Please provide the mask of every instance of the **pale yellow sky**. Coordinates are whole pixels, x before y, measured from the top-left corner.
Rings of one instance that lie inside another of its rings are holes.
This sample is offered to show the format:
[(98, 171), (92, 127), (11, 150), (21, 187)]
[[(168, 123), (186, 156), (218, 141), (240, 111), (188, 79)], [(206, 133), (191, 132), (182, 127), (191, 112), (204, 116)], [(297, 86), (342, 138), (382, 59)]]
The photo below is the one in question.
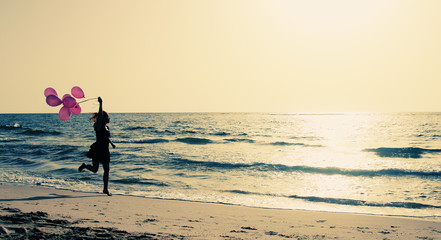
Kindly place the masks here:
[[(316, 0), (301, 1), (289, 0), (215, 0), (206, 0), (78, 1), (46, 0), (42, 1), (0, 0), (0, 77), (2, 84), (0, 91), (0, 113), (23, 112), (58, 112), (59, 107), (53, 108), (46, 105), (43, 92), (46, 87), (53, 87), (62, 95), (75, 86), (81, 86), (88, 97), (103, 97), (106, 110), (112, 112), (257, 112), (378, 111), (441, 111), (441, 28), (441, 1), (433, 0), (394, 1)], [(95, 111), (96, 103), (83, 103), (84, 112)]]

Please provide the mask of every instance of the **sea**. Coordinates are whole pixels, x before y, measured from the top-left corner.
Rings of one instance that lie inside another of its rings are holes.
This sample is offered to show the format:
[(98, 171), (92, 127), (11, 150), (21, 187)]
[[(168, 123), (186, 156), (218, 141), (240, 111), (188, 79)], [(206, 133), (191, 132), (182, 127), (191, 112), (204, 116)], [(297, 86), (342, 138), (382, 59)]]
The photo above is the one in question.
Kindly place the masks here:
[[(111, 156), (109, 189), (113, 194), (248, 206), (262, 208), (290, 209), (395, 216), (441, 220), (441, 113), (202, 113), (110, 113), (109, 129), (116, 149), (110, 148)], [(7, 184), (39, 186), (85, 192), (101, 193), (103, 186), (102, 179), (103, 167), (95, 174), (86, 170), (79, 172), (78, 167), (83, 163), (92, 163), (86, 154), (96, 137), (89, 114), (74, 115), (67, 121), (61, 121), (56, 114), (0, 114), (0, 184)]]

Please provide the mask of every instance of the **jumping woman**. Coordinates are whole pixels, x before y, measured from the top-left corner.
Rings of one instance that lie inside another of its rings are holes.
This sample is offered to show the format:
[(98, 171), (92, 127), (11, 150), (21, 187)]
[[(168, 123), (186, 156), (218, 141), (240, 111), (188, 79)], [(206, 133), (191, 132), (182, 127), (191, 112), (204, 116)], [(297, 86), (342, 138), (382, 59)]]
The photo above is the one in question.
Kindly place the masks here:
[(110, 158), (109, 145), (110, 143), (114, 149), (116, 147), (110, 139), (110, 133), (109, 129), (107, 125), (110, 121), (110, 119), (107, 112), (103, 111), (102, 104), (102, 99), (98, 96), (99, 108), (99, 112), (92, 115), (91, 119), (94, 123), (94, 129), (96, 133), (96, 142), (92, 144), (88, 153), (87, 152), (87, 156), (92, 159), (92, 165), (86, 165), (84, 162), (79, 168), (80, 172), (85, 168), (95, 173), (98, 171), (100, 162), (102, 164), (104, 171), (103, 177), (103, 181), (104, 185), (103, 192), (109, 196), (112, 196), (108, 189), (109, 174), (110, 168)]

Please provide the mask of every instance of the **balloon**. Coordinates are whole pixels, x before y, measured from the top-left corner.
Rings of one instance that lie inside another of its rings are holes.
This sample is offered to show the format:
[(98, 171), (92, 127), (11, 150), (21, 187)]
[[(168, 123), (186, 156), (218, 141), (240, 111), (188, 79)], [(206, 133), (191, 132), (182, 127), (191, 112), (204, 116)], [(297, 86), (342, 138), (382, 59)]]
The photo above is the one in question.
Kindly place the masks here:
[(67, 97), (73, 97), (69, 94), (64, 94), (66, 95), (62, 95), (64, 96), (60, 99), (63, 100)]
[(80, 87), (76, 86), (72, 88), (71, 92), (74, 97), (80, 99), (80, 98), (84, 98), (85, 96), (84, 92), (83, 91)]
[(65, 106), (61, 108), (59, 112), (59, 117), (62, 121), (66, 121), (70, 118), (71, 114), (70, 108), (69, 108)]
[[(70, 118), (72, 114), (76, 115), (80, 114), (82, 110), (79, 104), (76, 99), (86, 98), (84, 92), (79, 86), (74, 86), (71, 90), (72, 95), (66, 94), (60, 99), (55, 89), (50, 87), (46, 88), (44, 92), (46, 99), (46, 103), (50, 106), (54, 107), (63, 104), (63, 105), (59, 111), (59, 116), (62, 121), (66, 121)], [(88, 99), (81, 102), (88, 101), (92, 99)]]
[(72, 108), (70, 108), (70, 111), (73, 113), (71, 114), (78, 115), (81, 113), (81, 108), (79, 104), (77, 104)]
[(55, 89), (48, 87), (50, 88), (46, 88), (44, 92), (45, 97), (49, 97), (47, 96), (52, 95), (58, 96), (58, 95)]
[(46, 101), (48, 105), (53, 107), (58, 106), (63, 102), (56, 96), (54, 95), (49, 95), (46, 97)]
[(63, 100), (62, 101), (64, 106), (68, 108), (72, 108), (75, 107), (75, 106), (77, 103), (75, 99), (69, 95), (70, 96), (63, 97)]

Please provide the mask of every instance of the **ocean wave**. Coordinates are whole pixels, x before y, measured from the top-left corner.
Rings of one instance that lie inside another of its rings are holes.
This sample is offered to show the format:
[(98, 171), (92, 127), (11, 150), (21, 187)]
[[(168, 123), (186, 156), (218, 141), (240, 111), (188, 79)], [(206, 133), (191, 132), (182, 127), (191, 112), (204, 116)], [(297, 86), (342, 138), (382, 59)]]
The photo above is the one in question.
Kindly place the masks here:
[(53, 173), (61, 175), (64, 175), (76, 173), (78, 172), (78, 170), (74, 168), (70, 168), (67, 167), (63, 168), (59, 168), (48, 171), (48, 173)]
[(287, 142), (280, 141), (276, 142), (268, 143), (268, 145), (277, 146), (296, 146), (313, 147), (324, 147), (321, 145), (313, 145), (302, 143), (297, 143)]
[(285, 146), (300, 145), (305, 145), (302, 143), (298, 143), (282, 142), (271, 142), (273, 143), (269, 143), (269, 145), (278, 146)]
[(272, 196), (276, 196), (276, 194), (260, 193), (253, 192), (241, 190), (226, 190), (222, 192), (233, 193), (234, 193), (246, 195), (255, 195)]
[(175, 141), (189, 144), (196, 145), (203, 145), (213, 143), (213, 141), (209, 139), (203, 138), (198, 138), (189, 137), (185, 138), (179, 138), (175, 139)]
[(335, 198), (328, 198), (312, 196), (304, 196), (292, 195), (288, 198), (300, 199), (305, 200), (311, 202), (316, 202), (336, 204), (343, 205), (360, 206), (379, 207), (390, 207), (399, 208), (416, 209), (437, 208), (441, 208), (441, 206), (432, 205), (412, 202), (384, 202), (386, 203), (368, 201), (362, 200), (351, 199)]
[(151, 185), (155, 186), (164, 187), (169, 186), (168, 184), (154, 179), (150, 179), (132, 178), (127, 178), (123, 179), (111, 180), (111, 182), (115, 183), (126, 184), (130, 184), (147, 185)]
[(212, 133), (209, 135), (220, 136), (227, 136), (232, 134), (225, 132), (214, 132), (216, 133)]
[(151, 172), (152, 170), (144, 168), (145, 167), (140, 167), (136, 168), (133, 168), (125, 170), (128, 172), (145, 172), (143, 173), (147, 172)]
[(38, 145), (24, 144), (16, 143), (18, 144), (4, 144), (0, 145), (0, 153), (4, 153), (4, 154), (15, 157), (16, 156), (21, 156), (25, 155), (27, 156), (31, 154), (35, 151), (40, 149), (42, 147)]
[(173, 131), (167, 130), (152, 130), (151, 132), (158, 135), (177, 135), (177, 133)]
[(26, 159), (22, 158), (18, 157), (20, 158), (6, 158), (3, 162), (11, 165), (24, 166), (28, 166), (41, 165), (41, 163), (40, 163)]
[(25, 140), (15, 139), (6, 138), (4, 139), (0, 139), (0, 143), (3, 143), (16, 142), (24, 141)]
[(115, 141), (115, 143), (126, 143), (143, 144), (149, 144), (162, 143), (169, 142), (169, 140), (160, 138), (158, 139), (149, 139), (131, 140), (123, 140)]
[(283, 197), (302, 200), (310, 202), (321, 203), (325, 203), (342, 205), (357, 206), (382, 207), (406, 208), (407, 209), (418, 209), (437, 208), (441, 208), (441, 206), (426, 204), (411, 202), (385, 202), (385, 203), (369, 201), (355, 199), (335, 198), (331, 198), (312, 196), (287, 195), (283, 195), (267, 193), (259, 193), (241, 190), (227, 190), (226, 192), (247, 195), (256, 195), (276, 197)]
[(312, 140), (318, 140), (322, 139), (321, 137), (307, 136), (291, 136), (290, 139), (297, 139)]
[(255, 141), (255, 140), (243, 138), (231, 138), (229, 139), (224, 139), (224, 141), (231, 142), (243, 142), (254, 143)]
[(122, 129), (122, 130), (129, 131), (142, 130), (147, 129), (146, 127), (138, 126), (134, 126), (132, 127), (127, 127)]
[(203, 167), (208, 169), (206, 170), (223, 169), (233, 169), (248, 168), (254, 165), (254, 164), (229, 163), (221, 162), (198, 161), (181, 158), (173, 158), (173, 163), (177, 166), (181, 167), (182, 168), (199, 168)]
[(26, 129), (25, 131), (21, 132), (21, 134), (33, 136), (38, 136), (59, 135), (63, 134), (63, 133), (55, 131), (49, 131), (34, 129)]
[(192, 130), (185, 130), (180, 133), (184, 134), (197, 134), (197, 132)]
[(17, 130), (22, 129), (22, 126), (20, 124), (16, 123), (13, 125), (0, 125), (0, 129), (5, 130)]
[(324, 168), (305, 166), (289, 166), (281, 164), (251, 163), (250, 164), (244, 163), (208, 162), (210, 161), (198, 161), (181, 158), (174, 158), (173, 160), (178, 162), (177, 164), (181, 166), (185, 165), (189, 168), (193, 167), (202, 168), (206, 168), (206, 170), (226, 169), (251, 170), (267, 172), (267, 171), (284, 172), (298, 172), (315, 174), (334, 175), (339, 175), (363, 177), (376, 177), (383, 176), (404, 177), (408, 176), (423, 177), (441, 177), (441, 172), (437, 171), (416, 171), (400, 169), (384, 169), (376, 170), (354, 169), (346, 169), (331, 167)]
[(441, 149), (427, 149), (414, 147), (400, 148), (394, 148), (380, 147), (382, 148), (366, 149), (363, 151), (368, 152), (373, 152), (377, 155), (381, 157), (398, 158), (421, 158), (423, 154), (430, 153), (437, 153), (441, 152)]
[(87, 151), (89, 150), (88, 147), (80, 147), (69, 145), (59, 145), (55, 146), (49, 147), (47, 151), (52, 155), (51, 160), (54, 161), (78, 160), (78, 157), (82, 157), (86, 156)]
[[(50, 144), (46, 145), (34, 144), (30, 144), (22, 143), (23, 141), (13, 144), (6, 144), (0, 145), (0, 153), (11, 158), (18, 156), (26, 156), (26, 158), (35, 158), (40, 159), (43, 155), (43, 159), (50, 159), (55, 161), (76, 158), (80, 155), (81, 156), (85, 156), (87, 148), (80, 147), (71, 145), (54, 145)], [(82, 148), (85, 151), (81, 151)]]

